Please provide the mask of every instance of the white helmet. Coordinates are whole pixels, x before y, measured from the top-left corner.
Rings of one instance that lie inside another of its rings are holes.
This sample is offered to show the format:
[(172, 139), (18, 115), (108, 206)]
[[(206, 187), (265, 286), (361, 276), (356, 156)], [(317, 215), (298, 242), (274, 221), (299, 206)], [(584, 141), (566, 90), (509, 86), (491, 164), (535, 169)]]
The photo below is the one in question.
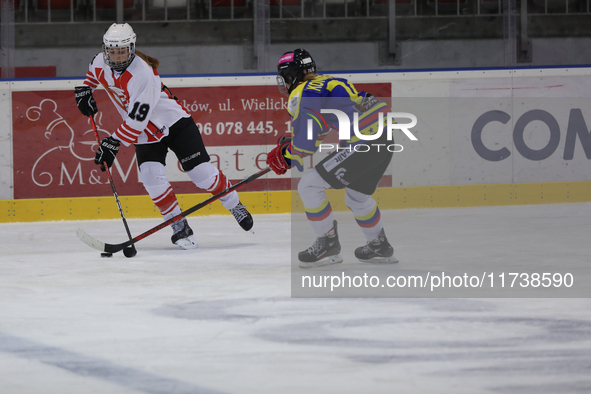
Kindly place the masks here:
[[(128, 23), (120, 24), (113, 23), (103, 37), (103, 49), (104, 61), (113, 69), (117, 71), (122, 71), (126, 69), (133, 60), (135, 56), (135, 49), (136, 35), (131, 27)], [(111, 59), (111, 55), (115, 54), (115, 49), (127, 49), (125, 58)]]

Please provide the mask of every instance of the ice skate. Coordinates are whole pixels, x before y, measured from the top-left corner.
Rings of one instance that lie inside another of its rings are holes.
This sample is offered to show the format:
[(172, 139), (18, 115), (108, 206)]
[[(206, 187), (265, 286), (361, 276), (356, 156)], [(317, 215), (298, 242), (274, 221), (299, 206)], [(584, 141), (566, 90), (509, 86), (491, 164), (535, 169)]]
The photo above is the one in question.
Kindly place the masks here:
[(197, 243), (193, 236), (193, 231), (189, 226), (187, 220), (184, 218), (176, 222), (171, 225), (173, 229), (174, 233), (171, 239), (172, 243), (176, 245), (185, 250), (189, 249), (193, 249), (198, 247)]
[(355, 255), (361, 263), (398, 263), (399, 260), (393, 255), (394, 251), (393, 247), (389, 243), (385, 235), (384, 229), (382, 229), (376, 239), (368, 242), (365, 246), (360, 247), (355, 250)]
[(252, 229), (253, 225), (253, 219), (251, 215), (247, 210), (245, 206), (240, 202), (234, 207), (230, 211), (236, 220), (243, 230), (248, 231)]
[(297, 258), (300, 260), (299, 267), (302, 268), (310, 268), (341, 263), (344, 259), (339, 255), (341, 248), (338, 238), (337, 227), (337, 222), (333, 221), (333, 228), (326, 234), (317, 238), (314, 244), (306, 250), (299, 253)]

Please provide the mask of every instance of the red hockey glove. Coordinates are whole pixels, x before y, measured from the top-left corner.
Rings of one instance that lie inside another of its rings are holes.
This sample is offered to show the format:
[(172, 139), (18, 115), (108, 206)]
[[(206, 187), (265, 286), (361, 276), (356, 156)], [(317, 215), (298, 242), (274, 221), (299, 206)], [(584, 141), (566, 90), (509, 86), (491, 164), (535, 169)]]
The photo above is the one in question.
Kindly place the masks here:
[(285, 174), (290, 167), (287, 162), (284, 156), (285, 151), (291, 142), (291, 138), (289, 137), (282, 136), (279, 140), (276, 147), (268, 154), (266, 163), (276, 174), (281, 175)]

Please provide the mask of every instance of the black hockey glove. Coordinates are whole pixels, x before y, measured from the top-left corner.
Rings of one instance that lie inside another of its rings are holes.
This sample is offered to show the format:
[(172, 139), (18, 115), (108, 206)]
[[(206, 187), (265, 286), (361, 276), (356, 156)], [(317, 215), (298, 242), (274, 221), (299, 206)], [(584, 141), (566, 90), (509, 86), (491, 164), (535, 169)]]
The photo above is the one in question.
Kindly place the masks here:
[(368, 111), (377, 104), (382, 102), (375, 97), (375, 96), (370, 93), (366, 93), (366, 94), (358, 108), (361, 113)]
[(281, 136), (278, 142), (278, 145), (285, 145), (286, 141), (287, 143), (291, 142), (292, 138), (284, 135), (282, 136)]
[(89, 117), (92, 116), (98, 112), (97, 105), (92, 93), (92, 89), (88, 86), (79, 86), (75, 88), (75, 97), (78, 108), (82, 114)]
[(106, 171), (105, 164), (110, 168), (114, 161), (115, 157), (119, 150), (120, 142), (112, 137), (106, 137), (101, 143), (96, 153), (94, 163), (100, 166), (102, 172)]

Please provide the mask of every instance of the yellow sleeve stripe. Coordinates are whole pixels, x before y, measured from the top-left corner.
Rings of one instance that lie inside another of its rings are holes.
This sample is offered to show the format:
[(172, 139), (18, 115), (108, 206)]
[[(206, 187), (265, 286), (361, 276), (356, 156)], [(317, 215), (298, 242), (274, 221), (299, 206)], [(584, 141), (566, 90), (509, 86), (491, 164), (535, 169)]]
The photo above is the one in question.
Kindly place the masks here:
[(293, 153), (295, 153), (298, 155), (312, 155), (316, 152), (302, 149), (292, 144), (294, 151)]
[(351, 97), (357, 97), (358, 94), (356, 90), (350, 86), (346, 84), (341, 81), (335, 80), (330, 80), (327, 85), (327, 90), (332, 91), (335, 87), (340, 86), (342, 86), (347, 92)]
[(293, 163), (294, 161), (298, 162), (303, 168), (303, 160), (301, 156), (292, 154), (290, 150), (288, 148), (285, 153), (285, 158), (289, 160)]

